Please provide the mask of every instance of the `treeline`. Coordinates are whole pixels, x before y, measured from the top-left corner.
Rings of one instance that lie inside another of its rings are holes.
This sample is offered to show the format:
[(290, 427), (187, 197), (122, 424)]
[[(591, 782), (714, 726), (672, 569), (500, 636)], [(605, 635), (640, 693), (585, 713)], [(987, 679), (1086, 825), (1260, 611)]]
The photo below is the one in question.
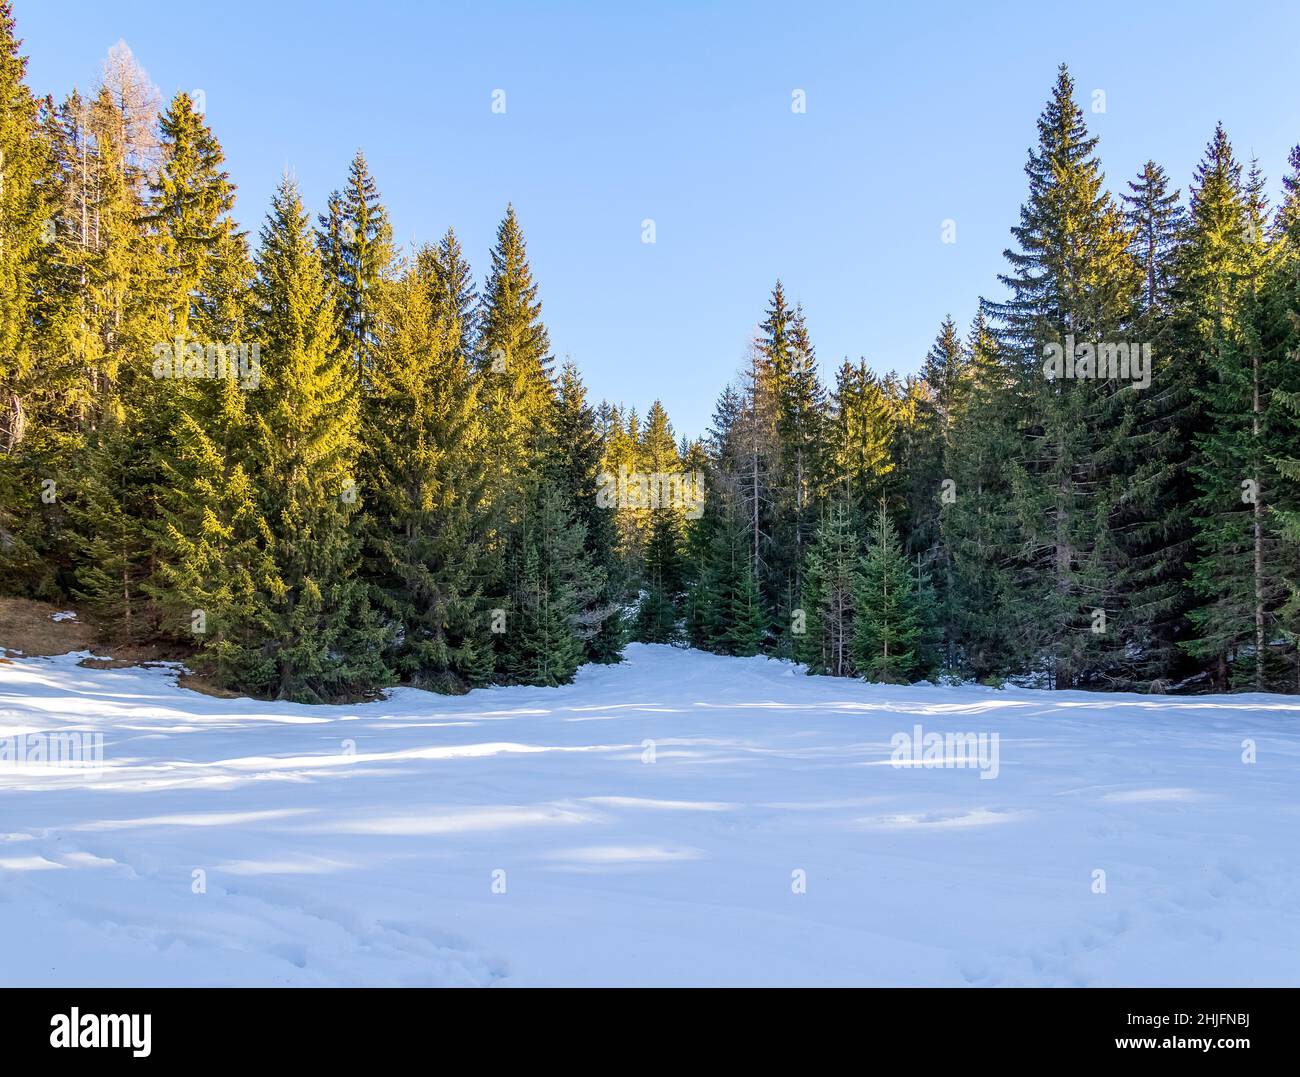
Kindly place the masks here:
[(681, 450), (680, 467), (704, 469), (708, 492), (699, 519), (643, 520), (642, 639), (678, 638), (721, 654), (765, 653), (804, 660), (813, 671), (899, 681), (946, 675), (998, 683), (1013, 677), (1058, 688), (1153, 690), (1300, 690), (1300, 548), (1300, 147), (1291, 152), (1282, 203), (1271, 213), (1259, 164), (1242, 167), (1221, 127), (1215, 129), (1183, 202), (1161, 167), (1150, 161), (1117, 199), (1109, 193), (1070, 78), (1062, 66), (1026, 166), (1029, 190), (1005, 256), (1004, 302), (985, 301), (965, 334), (947, 318), (916, 377), (878, 376), (862, 362), (841, 364), (825, 394), (805, 320), (777, 283), (741, 379), (722, 393), (708, 437)]
[(707, 435), (678, 441), (659, 402), (646, 413), (589, 400), (574, 366), (556, 369), (518, 218), (506, 210), (481, 288), (451, 230), (438, 243), (398, 250), (376, 182), (359, 152), (342, 187), (313, 218), (286, 176), (255, 241), (239, 229), (221, 146), (188, 94), (162, 106), (128, 51), (114, 49), (97, 93), (56, 102), (30, 94), (8, 0), (0, 6), (0, 591), (81, 605), (116, 642), (176, 646), (222, 688), (304, 702), (366, 697), (398, 681), (451, 693), (490, 683), (564, 684), (584, 661), (618, 662), (627, 638), (802, 660), (814, 672), (896, 681), (942, 676), (1137, 690), (1298, 689), (1300, 438), (1300, 148), (1292, 153), (1282, 206), (1270, 212), (1259, 167), (1245, 170), (1218, 129), (1183, 201), (1154, 162), (1112, 198), (1064, 67), (1041, 119), (999, 303), (986, 302), (967, 332), (945, 319), (919, 374), (900, 379), (845, 360), (824, 384), (803, 312), (776, 284), (741, 376), (721, 394)]
[(454, 234), (405, 255), (395, 249), (387, 213), (361, 153), (317, 220), (310, 219), (292, 179), (282, 180), (255, 245), (238, 229), (221, 147), (188, 94), (180, 93), (160, 112), (146, 76), (122, 46), (111, 53), (101, 88), (89, 99), (35, 100), (26, 86), (10, 5), (0, 4), (0, 583), (6, 593), (80, 603), (115, 643), (175, 643), (222, 688), (303, 701), (365, 697), (398, 680), (448, 692), (492, 682), (562, 684), (586, 661), (617, 662), (624, 642), (613, 514), (594, 509), (602, 440), (575, 369), (555, 370), (518, 219), (510, 209), (501, 224), (481, 295)]

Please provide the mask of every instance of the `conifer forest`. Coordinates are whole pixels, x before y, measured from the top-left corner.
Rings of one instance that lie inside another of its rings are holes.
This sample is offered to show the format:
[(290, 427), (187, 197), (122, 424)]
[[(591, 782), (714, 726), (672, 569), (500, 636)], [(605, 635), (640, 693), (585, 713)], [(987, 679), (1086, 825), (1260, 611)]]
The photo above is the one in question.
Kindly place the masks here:
[[(433, 1036), (422, 996), (320, 991), (273, 1003), (172, 987), (1091, 987), (1099, 997), (926, 995), (925, 1015), (1038, 1061), (1146, 1048), (1216, 1051), (1285, 1042), (1284, 1000), (1238, 989), (1300, 986), (1300, 864), (1295, 837), (1300, 698), (1300, 147), (1294, 2), (1081, 5), (650, 0), (371, 0), (0, 0), (0, 911), (0, 974), (14, 1073), (22, 1050), (109, 1047), (174, 1063), (249, 1057), (339, 1068)], [(871, 1028), (912, 1027), (914, 994), (873, 994)], [(970, 1050), (971, 1037), (939, 1037), (925, 1052)]]
[[(81, 606), (113, 645), (155, 645), (187, 659), (219, 688), (261, 698), (318, 702), (368, 698), (397, 683), (454, 693), (489, 684), (564, 685), (584, 662), (617, 663), (627, 640), (798, 660), (817, 673), (899, 683), (945, 679), (1143, 692), (1300, 691), (1300, 146), (1284, 162), (1244, 159), (1222, 126), (1210, 130), (1195, 174), (1171, 177), (1157, 161), (1110, 188), (1071, 73), (1061, 65), (1037, 119), (1026, 114), (1027, 184), (1000, 275), (970, 326), (941, 315), (919, 373), (902, 376), (854, 358), (817, 356), (815, 327), (778, 278), (754, 303), (758, 328), (738, 375), (719, 387), (711, 426), (697, 436), (679, 435), (660, 402), (593, 400), (576, 365), (557, 363), (519, 213), (504, 206), (488, 266), (470, 266), (454, 231), (410, 247), (397, 244), (378, 177), (359, 150), (325, 206), (308, 207), (287, 173), (268, 208), (238, 204), (219, 135), (186, 91), (161, 101), (127, 49), (113, 52), (100, 86), (55, 99), (29, 87), (11, 3), (0, 8), (0, 586), (6, 594)], [(1281, 171), (1285, 197), (1270, 206), (1264, 170)]]

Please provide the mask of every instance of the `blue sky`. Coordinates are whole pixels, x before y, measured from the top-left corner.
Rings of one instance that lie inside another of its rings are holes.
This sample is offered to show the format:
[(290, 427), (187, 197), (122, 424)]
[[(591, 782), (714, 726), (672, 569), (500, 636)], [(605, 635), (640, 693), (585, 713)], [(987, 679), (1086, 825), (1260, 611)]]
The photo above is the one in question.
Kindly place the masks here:
[[(313, 211), (343, 182), (354, 150), (365, 149), (401, 242), (432, 240), (454, 225), (481, 281), (495, 228), (509, 200), (520, 212), (556, 356), (577, 361), (593, 394), (645, 408), (660, 397), (680, 434), (702, 432), (720, 388), (734, 375), (776, 277), (804, 305), (825, 378), (843, 357), (864, 357), (876, 369), (916, 370), (946, 312), (967, 324), (980, 294), (995, 296), (1003, 251), (1025, 190), (1024, 161), (1059, 62), (1069, 63), (1114, 192), (1150, 157), (1164, 165), (1183, 192), (1216, 121), (1222, 120), (1240, 156), (1258, 155), (1276, 193), (1289, 147), (1300, 141), (1300, 83), (1296, 79), (1300, 4), (1008, 4), (622, 3), (223, 2), (15, 0), (33, 90), (57, 95), (93, 84), (108, 47), (124, 38), (165, 96), (200, 88), (239, 192), (238, 217), (255, 236), (282, 170), (292, 168)], [(806, 113), (790, 110), (795, 88), (806, 92)], [(655, 244), (640, 241), (645, 218), (655, 221)], [(505, 90), (505, 114), (490, 110), (495, 89)], [(956, 223), (956, 243), (940, 240), (945, 219)], [(1105, 91), (1105, 113), (1092, 112), (1092, 91)]]

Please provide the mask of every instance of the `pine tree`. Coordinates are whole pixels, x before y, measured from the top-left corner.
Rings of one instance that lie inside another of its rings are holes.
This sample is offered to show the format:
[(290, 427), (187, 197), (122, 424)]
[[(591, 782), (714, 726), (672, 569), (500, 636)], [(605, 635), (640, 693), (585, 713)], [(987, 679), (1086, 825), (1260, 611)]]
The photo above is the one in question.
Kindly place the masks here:
[(541, 304), (528, 262), (524, 238), (512, 205), (497, 231), (497, 240), (491, 255), (492, 267), (481, 302), (479, 321), (480, 374), (490, 433), (487, 449), (490, 482), (499, 526), (504, 528), (519, 520), (523, 510), (525, 477), (540, 466), (552, 436), (555, 396), (551, 376), (548, 334), (541, 320)]
[(810, 673), (827, 673), (834, 676), (846, 676), (852, 674), (851, 645), (856, 582), (860, 555), (859, 544), (847, 504), (838, 498), (827, 506), (809, 552), (803, 575), (805, 631), (799, 640), (798, 659), (807, 664)]
[(485, 438), (476, 385), (459, 345), (460, 321), (442, 304), (438, 274), (429, 272), (426, 259), (417, 259), (417, 264), (386, 290), (376, 316), (376, 336), (367, 375), (372, 389), (362, 403), (361, 487), (367, 491), (364, 528), (367, 570), (374, 604), (396, 628), (387, 663), (412, 685), (457, 693), (488, 681), (492, 673), (490, 623), (480, 600), (483, 552), (474, 534), (483, 517), (484, 480), (481, 456)]
[(965, 387), (966, 353), (955, 323), (950, 316), (941, 323), (937, 336), (922, 365), (919, 379), (906, 382), (906, 402), (899, 415), (909, 420), (898, 424), (895, 455), (896, 467), (902, 477), (902, 514), (904, 543), (909, 550), (923, 556), (928, 564), (935, 568), (947, 557), (941, 547), (940, 516), (945, 453), (956, 416), (960, 411)]
[(52, 175), (55, 165), (49, 131), (25, 82), (27, 59), (20, 54), (10, 0), (0, 0), (0, 584), (14, 591), (50, 595), (59, 590), (56, 565), (65, 558), (58, 558), (61, 506), (41, 501), (42, 483), (61, 475), (71, 449), (57, 426), (75, 374), (66, 352), (48, 346), (50, 310), (42, 310), (42, 296), (50, 294), (50, 277), (56, 267), (47, 241), (57, 222), (57, 194)]
[(1144, 614), (1133, 622), (1125, 645), (1127, 658), (1115, 679), (1116, 686), (1164, 688), (1189, 672), (1180, 644), (1185, 635), (1189, 592), (1187, 587), (1192, 535), (1188, 508), (1193, 488), (1185, 466), (1195, 417), (1194, 377), (1190, 377), (1185, 356), (1180, 356), (1173, 316), (1177, 265), (1187, 218), (1176, 191), (1170, 193), (1164, 170), (1149, 160), (1136, 181), (1129, 181), (1130, 193), (1124, 195), (1126, 224), (1131, 233), (1130, 250), (1143, 275), (1132, 321), (1134, 336), (1152, 347), (1151, 385), (1128, 404), (1129, 423), (1119, 467), (1126, 474), (1115, 522), (1131, 573), (1131, 590), (1124, 600)]
[(36, 104), (25, 82), (27, 58), (20, 55), (10, 0), (0, 0), (0, 452), (11, 454), (24, 437), (23, 398), (26, 381), (31, 374), (34, 346), (32, 316), (37, 297), (36, 280), (40, 269), (41, 249), (51, 215), (48, 186), (49, 152), (43, 138)]
[(233, 224), (234, 188), (224, 170), (222, 149), (185, 94), (178, 94), (161, 120), (160, 168), (149, 185), (150, 199), (144, 219), (159, 252), (158, 293), (175, 363), (190, 345), (202, 353), (202, 374), (168, 383), (170, 407), (152, 414), (150, 440), (169, 447), (160, 462), (156, 493), (160, 519), (151, 529), (157, 570), (144, 587), (161, 609), (163, 634), (197, 643), (201, 652), (194, 664), (225, 689), (266, 682), (271, 672), (264, 653), (242, 645), (241, 632), (258, 623), (258, 584), (274, 572), (262, 540), (262, 524), (251, 474), (248, 398), (260, 378), (260, 351), (244, 337), (251, 266), (244, 237)]
[[(1021, 404), (1016, 375), (1004, 362), (982, 315), (977, 316), (968, 336), (962, 407), (955, 415), (943, 462), (944, 481), (935, 495), (940, 503), (940, 532), (946, 553), (943, 616), (953, 643), (952, 663), (982, 682), (1018, 670), (1025, 657), (1017, 634), (1008, 630), (1017, 593), (1015, 581), (1020, 561), (1013, 510), (1009, 460), (1019, 447)], [(1027, 616), (1027, 611), (1017, 610), (1017, 616)]]
[(1185, 220), (1177, 189), (1169, 193), (1169, 181), (1164, 169), (1149, 159), (1136, 180), (1127, 182), (1131, 193), (1123, 195), (1125, 224), (1132, 234), (1131, 251), (1142, 272), (1141, 302), (1144, 311), (1150, 313), (1168, 311), (1172, 286), (1174, 254)]
[[(1300, 662), (1296, 659), (1300, 640), (1300, 499), (1295, 495), (1300, 478), (1300, 464), (1296, 447), (1300, 442), (1300, 387), (1293, 372), (1289, 378), (1280, 378), (1271, 395), (1272, 426), (1278, 447), (1268, 461), (1282, 479), (1270, 509), (1279, 539), (1279, 556), (1286, 598), (1275, 614), (1281, 631), (1289, 642), (1292, 673), (1287, 682), (1277, 678), (1278, 689), (1300, 690)], [(1294, 371), (1300, 360), (1300, 146), (1295, 146), (1288, 157), (1290, 171), (1283, 179), (1284, 197), (1275, 219), (1275, 245), (1265, 298), (1260, 313), (1262, 346), (1279, 371)]]
[(917, 649), (922, 632), (921, 616), (916, 587), (899, 538), (882, 499), (876, 513), (865, 558), (857, 575), (854, 599), (854, 617), (851, 648), (854, 665), (868, 680), (906, 684), (919, 669)]
[(453, 229), (448, 230), (435, 248), (421, 252), (421, 257), (428, 265), (420, 267), (425, 274), (431, 273), (436, 282), (435, 308), (439, 316), (454, 322), (454, 340), (459, 353), (472, 370), (478, 368), (477, 358), (479, 299), (471, 270)]
[(81, 355), (87, 374), (80, 445), (66, 475), (70, 489), (66, 510), (79, 565), (73, 590), (110, 635), (125, 643), (153, 638), (164, 614), (151, 588), (157, 568), (160, 481), (164, 463), (173, 456), (177, 401), (182, 390), (176, 378), (156, 376), (153, 359), (166, 334), (166, 322), (152, 287), (160, 277), (158, 248), (147, 235), (143, 222), (145, 210), (122, 139), (129, 128), (106, 85), (82, 116), (87, 137), (77, 195), (93, 229), (66, 237), (77, 275), (68, 318), (61, 324), (69, 347)]
[(586, 391), (575, 364), (566, 362), (559, 375), (554, 423), (554, 442), (548, 459), (548, 471), (556, 486), (567, 494), (569, 512), (584, 531), (584, 549), (592, 565), (602, 573), (602, 585), (587, 608), (581, 611), (586, 660), (606, 664), (620, 662), (626, 633), (620, 608), (627, 588), (625, 568), (617, 551), (618, 534), (614, 511), (602, 506), (597, 493), (602, 480), (603, 445), (595, 414), (587, 402)]
[(893, 446), (896, 429), (896, 413), (887, 386), (861, 360), (856, 367), (845, 360), (839, 368), (830, 406), (828, 459), (824, 477), (823, 493), (846, 497), (854, 513), (864, 518), (869, 514), (869, 506), (893, 491), (895, 465)]
[(1195, 454), (1189, 469), (1196, 483), (1193, 517), (1197, 553), (1190, 582), (1199, 602), (1189, 613), (1194, 635), (1185, 645), (1192, 655), (1211, 664), (1216, 687), (1266, 687), (1266, 652), (1283, 592), (1275, 534), (1269, 517), (1277, 482), (1271, 464), (1266, 415), (1268, 396), (1280, 374), (1264, 355), (1260, 333), (1260, 293), (1266, 256), (1261, 183), (1255, 174), (1246, 186), (1223, 128), (1218, 126), (1196, 175), (1179, 289), (1188, 326), (1186, 336), (1205, 375), (1196, 392), (1205, 420), (1193, 439)]
[(391, 275), (394, 256), (391, 225), (363, 153), (359, 149), (351, 162), (347, 184), (342, 194), (335, 192), (329, 197), (326, 214), (320, 216), (317, 240), (340, 322), (338, 345), (365, 382), (365, 373), (372, 363), (375, 344), (377, 313), (382, 302), (382, 292)]
[(149, 187), (151, 198), (144, 220), (151, 226), (162, 250), (162, 265), (171, 335), (187, 338), (193, 322), (201, 340), (219, 319), (213, 309), (204, 309), (204, 300), (216, 291), (212, 285), (219, 261), (243, 258), (243, 246), (229, 215), (234, 205), (234, 188), (223, 168), (224, 155), (216, 139), (196, 110), (188, 94), (179, 92), (160, 119), (162, 162)]
[(265, 609), (258, 612), (263, 631), (247, 635), (247, 645), (265, 647), (274, 669), (274, 679), (258, 688), (277, 698), (314, 701), (370, 694), (389, 678), (380, 658), (385, 638), (356, 573), (358, 556), (355, 515), (366, 492), (357, 490), (354, 479), (358, 449), (358, 412), (355, 377), (335, 344), (335, 312), (296, 186), (287, 177), (280, 185), (261, 236), (254, 290), (255, 330), (262, 345), (263, 363), (260, 385), (254, 397), (254, 445), (260, 508), (275, 561), (276, 575), (263, 583)]
[[(1011, 292), (1007, 302), (986, 305), (999, 322), (1005, 353), (1014, 364), (1025, 390), (1029, 414), (1020, 450), (1010, 463), (1021, 544), (1028, 553), (1018, 586), (1024, 619), (1009, 627), (1037, 653), (1055, 688), (1069, 687), (1106, 674), (1123, 655), (1123, 643), (1143, 609), (1125, 599), (1129, 568), (1113, 526), (1121, 479), (1114, 453), (1125, 437), (1126, 406), (1135, 389), (1093, 368), (1072, 369), (1076, 355), (1067, 355), (1073, 377), (1050, 377), (1042, 358), (1049, 344), (1065, 351), (1080, 341), (1091, 351), (1100, 343), (1123, 341), (1139, 281), (1120, 211), (1105, 191), (1092, 137), (1073, 98), (1073, 82), (1062, 65), (1051, 99), (1038, 121), (1039, 140), (1026, 165), (1030, 191), (1013, 234), (1018, 248), (1004, 252), (1011, 270), (998, 278)], [(1115, 623), (1098, 634), (1098, 611)]]
[(586, 615), (596, 604), (604, 583), (604, 572), (593, 564), (585, 549), (585, 528), (571, 516), (564, 491), (544, 481), (530, 499), (533, 507), (522, 522), (521, 537), (514, 556), (503, 664), (506, 679), (515, 683), (550, 685), (568, 684), (585, 658), (587, 640), (599, 629), (600, 621), (592, 622)]

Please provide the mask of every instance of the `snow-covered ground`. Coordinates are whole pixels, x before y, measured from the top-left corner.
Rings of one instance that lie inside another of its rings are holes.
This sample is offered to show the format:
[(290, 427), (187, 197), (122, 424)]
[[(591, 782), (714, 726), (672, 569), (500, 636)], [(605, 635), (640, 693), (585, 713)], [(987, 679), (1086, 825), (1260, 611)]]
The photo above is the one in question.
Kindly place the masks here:
[[(906, 689), (806, 676), (787, 664), (633, 645), (621, 667), (587, 667), (568, 689), (491, 689), (452, 699), (403, 689), (382, 703), (324, 708), (211, 698), (177, 688), (171, 670), (79, 668), (76, 655), (0, 664), (0, 731), (11, 760), (0, 764), (0, 983), (8, 985), (473, 985), (863, 984), (882, 985), (1300, 985), (1300, 700), (1279, 696), (1172, 698), (920, 686)], [(981, 767), (894, 766), (895, 734), (911, 736), (920, 732), (986, 734)], [(103, 732), (103, 770), (39, 765), (38, 735), (58, 731)]]

